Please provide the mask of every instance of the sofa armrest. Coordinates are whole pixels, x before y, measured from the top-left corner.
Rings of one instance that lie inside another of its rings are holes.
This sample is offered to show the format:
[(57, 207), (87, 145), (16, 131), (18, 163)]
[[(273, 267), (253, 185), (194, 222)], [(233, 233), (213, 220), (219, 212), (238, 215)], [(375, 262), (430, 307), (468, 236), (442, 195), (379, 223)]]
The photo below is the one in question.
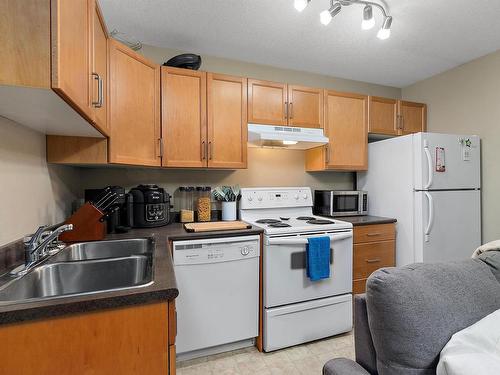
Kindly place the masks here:
[(377, 369), (376, 354), (368, 321), (367, 307), (366, 302), (366, 294), (355, 295), (355, 325), (354, 323), (355, 353), (356, 361), (371, 374), (377, 374)]
[(337, 358), (329, 361), (324, 365), (323, 370), (323, 375), (370, 375), (362, 366), (355, 362), (349, 359), (345, 358)]

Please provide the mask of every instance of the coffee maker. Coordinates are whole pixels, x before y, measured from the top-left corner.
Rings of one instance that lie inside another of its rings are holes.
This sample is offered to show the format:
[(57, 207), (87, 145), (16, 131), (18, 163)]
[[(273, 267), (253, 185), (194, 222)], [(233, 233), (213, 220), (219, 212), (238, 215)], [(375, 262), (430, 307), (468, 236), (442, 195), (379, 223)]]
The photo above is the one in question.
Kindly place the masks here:
[(86, 189), (84, 193), (85, 201), (89, 201), (93, 202), (101, 196), (107, 188), (111, 192), (116, 194), (114, 201), (110, 206), (106, 208), (106, 212), (104, 212), (107, 229), (107, 233), (125, 233), (130, 230), (132, 222), (132, 212), (127, 207), (127, 195), (124, 188), (119, 186), (110, 186), (100, 189)]

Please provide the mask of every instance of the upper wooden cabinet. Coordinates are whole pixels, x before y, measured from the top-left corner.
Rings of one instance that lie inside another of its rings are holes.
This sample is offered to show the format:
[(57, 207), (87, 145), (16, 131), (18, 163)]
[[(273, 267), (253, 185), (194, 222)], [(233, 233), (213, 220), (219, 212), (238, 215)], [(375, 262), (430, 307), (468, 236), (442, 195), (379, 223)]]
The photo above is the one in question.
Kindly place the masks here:
[(209, 73), (207, 75), (207, 90), (208, 146), (207, 152), (208, 156), (208, 167), (219, 168), (247, 168), (247, 79), (238, 77)]
[(206, 152), (207, 148), (206, 121), (206, 73), (192, 70), (166, 67), (161, 67), (162, 136), (165, 147), (163, 165), (170, 167), (203, 167), (207, 165), (207, 159)]
[(92, 119), (97, 127), (106, 133), (108, 132), (107, 115), (108, 83), (107, 69), (108, 55), (107, 41), (108, 37), (107, 29), (101, 12), (98, 3), (94, 0), (88, 0), (91, 26), (90, 51), (90, 72), (91, 76), (89, 88), (91, 95)]
[(163, 165), (169, 167), (196, 167), (229, 168), (233, 169), (246, 168), (247, 146), (247, 82), (245, 78), (167, 67), (162, 67), (162, 136), (165, 146)]
[(367, 154), (368, 102), (368, 97), (364, 95), (331, 91), (325, 92), (325, 133), (329, 140), (329, 144), (325, 146), (306, 151), (306, 170), (310, 171), (333, 170), (347, 170), (352, 171), (367, 170)]
[(279, 125), (318, 128), (323, 127), (323, 90), (314, 88), (250, 79), (248, 81), (248, 122), (253, 123), (271, 125)]
[(398, 125), (397, 121), (398, 117), (398, 100), (378, 97), (370, 96), (369, 99), (369, 132), (371, 133), (387, 135), (398, 135)]
[(400, 131), (403, 135), (421, 132), (425, 132), (427, 128), (427, 108), (426, 104), (404, 101), (399, 101)]
[(113, 163), (152, 166), (161, 166), (160, 111), (160, 66), (146, 59), (126, 46), (114, 40), (110, 39), (108, 44), (109, 48), (109, 126), (110, 130), (109, 149), (109, 161)]
[[(0, 2), (0, 42), (3, 46), (2, 61), (0, 69), (0, 115), (45, 133), (81, 136), (100, 136), (107, 133), (102, 121), (105, 115), (96, 120), (93, 106), (92, 71), (94, 67), (93, 54), (94, 47), (101, 51), (106, 38), (106, 33), (100, 37), (105, 39), (94, 43), (94, 32), (93, 21), (96, 8), (95, 0), (28, 0), (24, 1), (6, 0)], [(106, 71), (106, 50), (103, 56), (96, 52), (99, 62), (95, 64)]]
[(403, 135), (426, 131), (426, 106), (425, 104), (378, 97), (369, 97), (369, 133), (373, 134), (390, 135)]
[(323, 106), (323, 90), (319, 89), (293, 85), (288, 85), (288, 125), (302, 127), (319, 128), (323, 128), (323, 115), (324, 111)]
[(287, 86), (286, 84), (250, 79), (248, 81), (248, 122), (273, 125), (287, 125), (288, 121), (287, 110)]

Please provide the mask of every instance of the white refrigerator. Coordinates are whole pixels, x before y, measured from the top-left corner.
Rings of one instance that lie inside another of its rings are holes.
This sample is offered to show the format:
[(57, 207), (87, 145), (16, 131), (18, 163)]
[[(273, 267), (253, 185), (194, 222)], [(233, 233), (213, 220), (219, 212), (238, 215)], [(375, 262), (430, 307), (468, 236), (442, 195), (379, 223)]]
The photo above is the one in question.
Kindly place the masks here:
[(456, 135), (429, 133), (420, 133), (369, 143), (369, 168), (367, 172), (358, 173), (357, 183), (359, 189), (368, 191), (368, 211), (370, 215), (387, 216), (397, 218), (396, 257), (397, 266), (418, 262), (443, 262), (470, 258), (473, 252), (481, 243), (481, 190), (480, 138), (472, 135)]

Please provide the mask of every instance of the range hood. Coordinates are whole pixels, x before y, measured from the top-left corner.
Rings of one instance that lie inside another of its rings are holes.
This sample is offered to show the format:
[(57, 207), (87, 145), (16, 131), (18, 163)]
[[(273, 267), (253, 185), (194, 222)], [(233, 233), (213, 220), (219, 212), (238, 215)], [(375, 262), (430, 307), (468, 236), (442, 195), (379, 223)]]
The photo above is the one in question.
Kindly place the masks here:
[(264, 147), (281, 148), (305, 150), (321, 146), (328, 143), (329, 139), (324, 136), (323, 129), (267, 125), (253, 124), (248, 124), (248, 144), (252, 147)]

